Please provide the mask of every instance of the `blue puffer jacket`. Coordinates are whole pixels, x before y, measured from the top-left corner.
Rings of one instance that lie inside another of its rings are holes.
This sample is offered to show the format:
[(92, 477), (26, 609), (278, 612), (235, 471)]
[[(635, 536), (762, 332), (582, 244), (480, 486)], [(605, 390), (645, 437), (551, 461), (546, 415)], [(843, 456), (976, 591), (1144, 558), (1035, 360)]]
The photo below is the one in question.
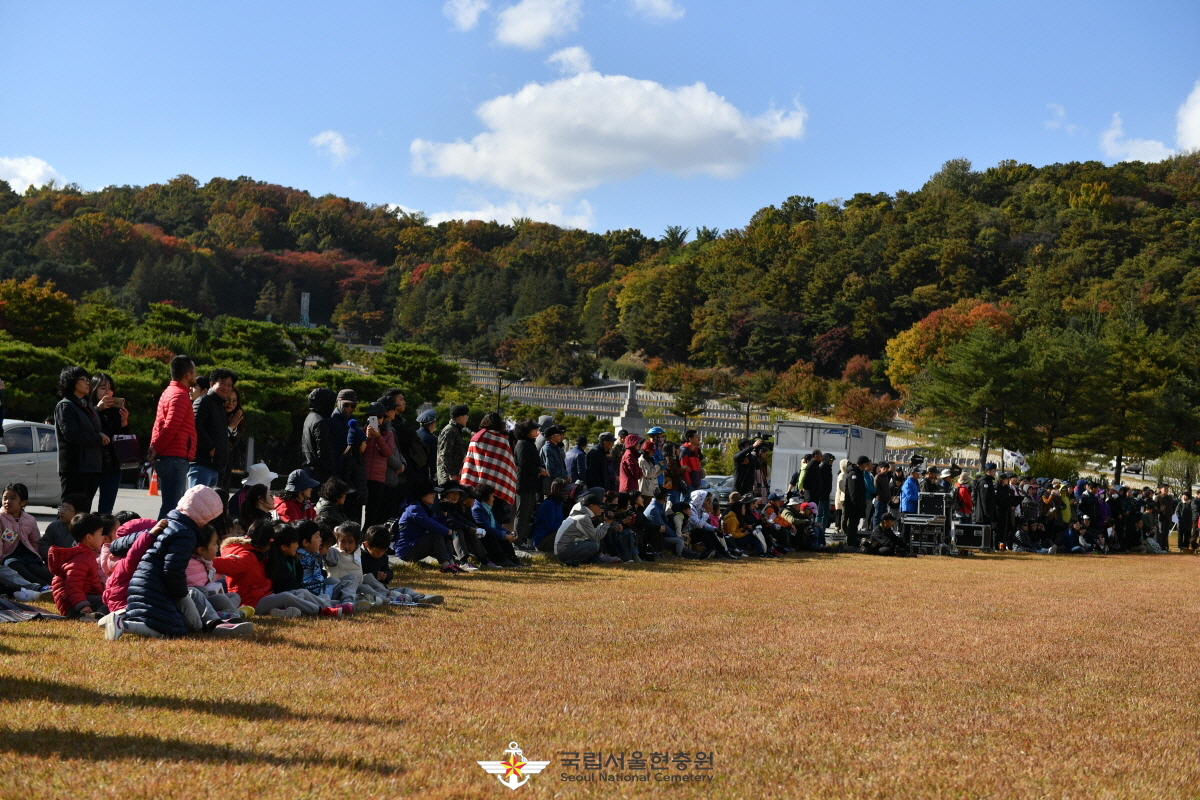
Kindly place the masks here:
[(188, 594), (186, 578), (187, 565), (195, 550), (199, 529), (195, 522), (177, 510), (172, 510), (167, 515), (168, 525), (140, 561), (130, 582), (126, 619), (141, 622), (165, 636), (182, 636), (190, 632), (177, 603)]
[(429, 509), (419, 502), (414, 502), (407, 507), (399, 519), (393, 547), (393, 551), (399, 558), (404, 559), (413, 546), (428, 534), (435, 534), (449, 537), (452, 531), (429, 514)]

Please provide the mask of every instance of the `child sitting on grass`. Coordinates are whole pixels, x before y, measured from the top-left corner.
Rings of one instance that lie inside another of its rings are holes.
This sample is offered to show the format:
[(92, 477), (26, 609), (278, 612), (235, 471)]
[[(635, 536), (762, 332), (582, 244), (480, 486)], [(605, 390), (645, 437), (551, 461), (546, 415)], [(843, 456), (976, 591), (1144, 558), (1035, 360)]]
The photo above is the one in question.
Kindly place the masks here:
[(76, 509), (86, 507), (88, 499), (74, 493), (64, 497), (58, 509), (58, 515), (56, 520), (50, 523), (42, 534), (38, 546), (41, 560), (48, 564), (48, 551), (51, 546), (73, 547), (75, 543), (70, 534), (69, 527), (72, 520), (76, 515)]
[(103, 534), (103, 524), (98, 516), (91, 514), (79, 514), (72, 520), (69, 531), (76, 544), (72, 547), (52, 546), (49, 551), (49, 568), (53, 577), (52, 588), (55, 604), (60, 614), (69, 618), (95, 619), (99, 614), (108, 613), (102, 601), (103, 584), (97, 560)]
[[(266, 570), (272, 584), (272, 590), (276, 595), (289, 594), (295, 597), (297, 606), (303, 614), (336, 617), (341, 617), (344, 610), (340, 607), (331, 607), (306, 588), (303, 579), (304, 572), (297, 554), (301, 543), (301, 531), (294, 525), (276, 524), (272, 540), (267, 551)], [(319, 536), (319, 528), (315, 531)]]
[(295, 525), (299, 538), (299, 547), (296, 554), (300, 567), (303, 588), (315, 596), (323, 607), (334, 607), (327, 584), (327, 576), (324, 566), (324, 552), (334, 541), (333, 530), (323, 521), (301, 521)]
[(105, 583), (102, 600), (111, 613), (123, 612), (127, 604), (128, 587), (137, 565), (157, 536), (166, 526), (167, 520), (156, 521), (146, 518), (136, 518), (121, 525), (117, 530), (117, 536), (111, 544), (109, 550), (113, 563), (112, 571)]
[(275, 617), (300, 617), (302, 612), (296, 597), (287, 592), (277, 594), (272, 592), (272, 584), (266, 569), (267, 552), (274, 537), (276, 521), (263, 518), (252, 525), (246, 537), (231, 537), (222, 543), (221, 554), (212, 560), (213, 567), (227, 578), (230, 590), (238, 594), (243, 604), (252, 606), (259, 615), (268, 614)]
[(98, 565), (103, 579), (107, 579), (113, 565), (113, 560), (110, 556), (110, 546), (115, 537), (118, 525), (116, 517), (111, 514), (98, 514), (103, 524), (102, 544), (97, 556)]
[(246, 622), (223, 623), (200, 589), (188, 586), (187, 571), (191, 559), (197, 555), (208, 560), (215, 554), (218, 541), (217, 531), (208, 524), (223, 514), (224, 506), (218, 494), (210, 487), (199, 485), (187, 490), (175, 508), (167, 513), (165, 529), (156, 537), (137, 565), (130, 581), (126, 610), (123, 616), (111, 615), (104, 620), (106, 638), (117, 638), (122, 630), (151, 638), (176, 637), (203, 630), (222, 636), (244, 635), (254, 632), (253, 624)]
[[(24, 511), (29, 499), (26, 485), (19, 483), (10, 483), (4, 489), (0, 514), (0, 578), (10, 585), (38, 593), (51, 582), (51, 574), (40, 554), (39, 547), (41, 536), (34, 518)], [(32, 599), (24, 595), (24, 599)]]
[(368, 528), (365, 533), (366, 538), (359, 552), (360, 562), (363, 572), (363, 584), (390, 599), (393, 604), (407, 605), (418, 604), (440, 604), (444, 601), (442, 595), (425, 595), (407, 587), (389, 589), (387, 585), (393, 578), (389, 557), (390, 534), (384, 525), (376, 525)]
[(216, 556), (221, 540), (221, 529), (213, 525), (217, 537), (211, 546), (198, 547), (187, 567), (186, 578), (188, 586), (199, 590), (217, 613), (224, 618), (234, 618), (245, 619), (254, 615), (253, 607), (242, 605), (240, 597), (237, 593), (227, 592), (222, 576), (213, 568), (212, 561)]
[(353, 522), (346, 522), (334, 528), (335, 544), (329, 548), (325, 555), (325, 563), (329, 576), (330, 594), (335, 603), (343, 603), (352, 604), (355, 611), (366, 611), (374, 605), (381, 605), (387, 601), (386, 592), (379, 593), (363, 584), (363, 571), (359, 549), (362, 537), (361, 527)]

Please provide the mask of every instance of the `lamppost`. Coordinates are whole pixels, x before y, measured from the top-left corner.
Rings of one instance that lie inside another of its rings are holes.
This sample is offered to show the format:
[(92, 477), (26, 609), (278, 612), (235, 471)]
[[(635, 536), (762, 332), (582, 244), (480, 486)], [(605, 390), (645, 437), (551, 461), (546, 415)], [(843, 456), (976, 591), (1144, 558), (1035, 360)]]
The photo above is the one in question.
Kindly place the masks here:
[(527, 382), (528, 379), (524, 377), (517, 377), (512, 373), (497, 367), (496, 374), (496, 411), (501, 412), (501, 394), (503, 390), (517, 384)]

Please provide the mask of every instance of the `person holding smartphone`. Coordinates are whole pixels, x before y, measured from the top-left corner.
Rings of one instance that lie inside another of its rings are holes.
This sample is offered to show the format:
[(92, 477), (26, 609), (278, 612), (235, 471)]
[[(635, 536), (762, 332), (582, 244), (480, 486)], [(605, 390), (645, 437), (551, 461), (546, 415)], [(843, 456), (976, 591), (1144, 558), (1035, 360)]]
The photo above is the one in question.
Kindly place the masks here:
[(112, 441), (115, 435), (129, 435), (128, 412), (125, 406), (125, 399), (116, 396), (115, 385), (111, 376), (101, 372), (92, 376), (90, 383), (90, 399), (100, 419), (101, 430), (111, 441), (102, 448), (102, 466), (97, 486), (98, 494), (98, 514), (112, 513), (122, 477), (121, 465)]

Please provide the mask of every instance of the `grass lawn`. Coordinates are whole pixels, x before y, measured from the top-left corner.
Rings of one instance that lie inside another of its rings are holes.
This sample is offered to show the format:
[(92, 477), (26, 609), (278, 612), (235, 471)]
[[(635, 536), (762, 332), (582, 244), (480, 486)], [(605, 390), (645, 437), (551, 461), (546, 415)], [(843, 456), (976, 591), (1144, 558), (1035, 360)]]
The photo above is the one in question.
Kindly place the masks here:
[[(817, 797), (1200, 797), (1200, 705), (1194, 667), (1200, 663), (1200, 617), (1191, 606), (1200, 574), (1200, 557), (995, 555), (965, 558), (837, 555), (729, 562), (680, 562), (573, 569), (544, 565), (521, 571), (444, 578), (428, 570), (400, 574), (418, 589), (446, 594), (445, 607), (427, 610), (379, 610), (342, 620), (264, 620), (253, 640), (145, 640), (129, 635), (109, 644), (94, 625), (72, 621), (0, 625), (0, 797), (7, 798), (462, 798), (625, 796), (681, 793), (734, 798)], [(664, 783), (656, 771), (602, 770), (606, 775), (647, 775), (646, 782), (605, 782), (596, 771), (564, 767), (562, 752), (614, 754), (715, 752), (712, 771), (667, 769), (666, 773), (713, 778), (709, 783)], [(503, 759), (510, 741), (518, 741), (526, 758), (553, 762), (512, 794), (474, 762)], [(563, 782), (563, 772), (595, 782)]]

